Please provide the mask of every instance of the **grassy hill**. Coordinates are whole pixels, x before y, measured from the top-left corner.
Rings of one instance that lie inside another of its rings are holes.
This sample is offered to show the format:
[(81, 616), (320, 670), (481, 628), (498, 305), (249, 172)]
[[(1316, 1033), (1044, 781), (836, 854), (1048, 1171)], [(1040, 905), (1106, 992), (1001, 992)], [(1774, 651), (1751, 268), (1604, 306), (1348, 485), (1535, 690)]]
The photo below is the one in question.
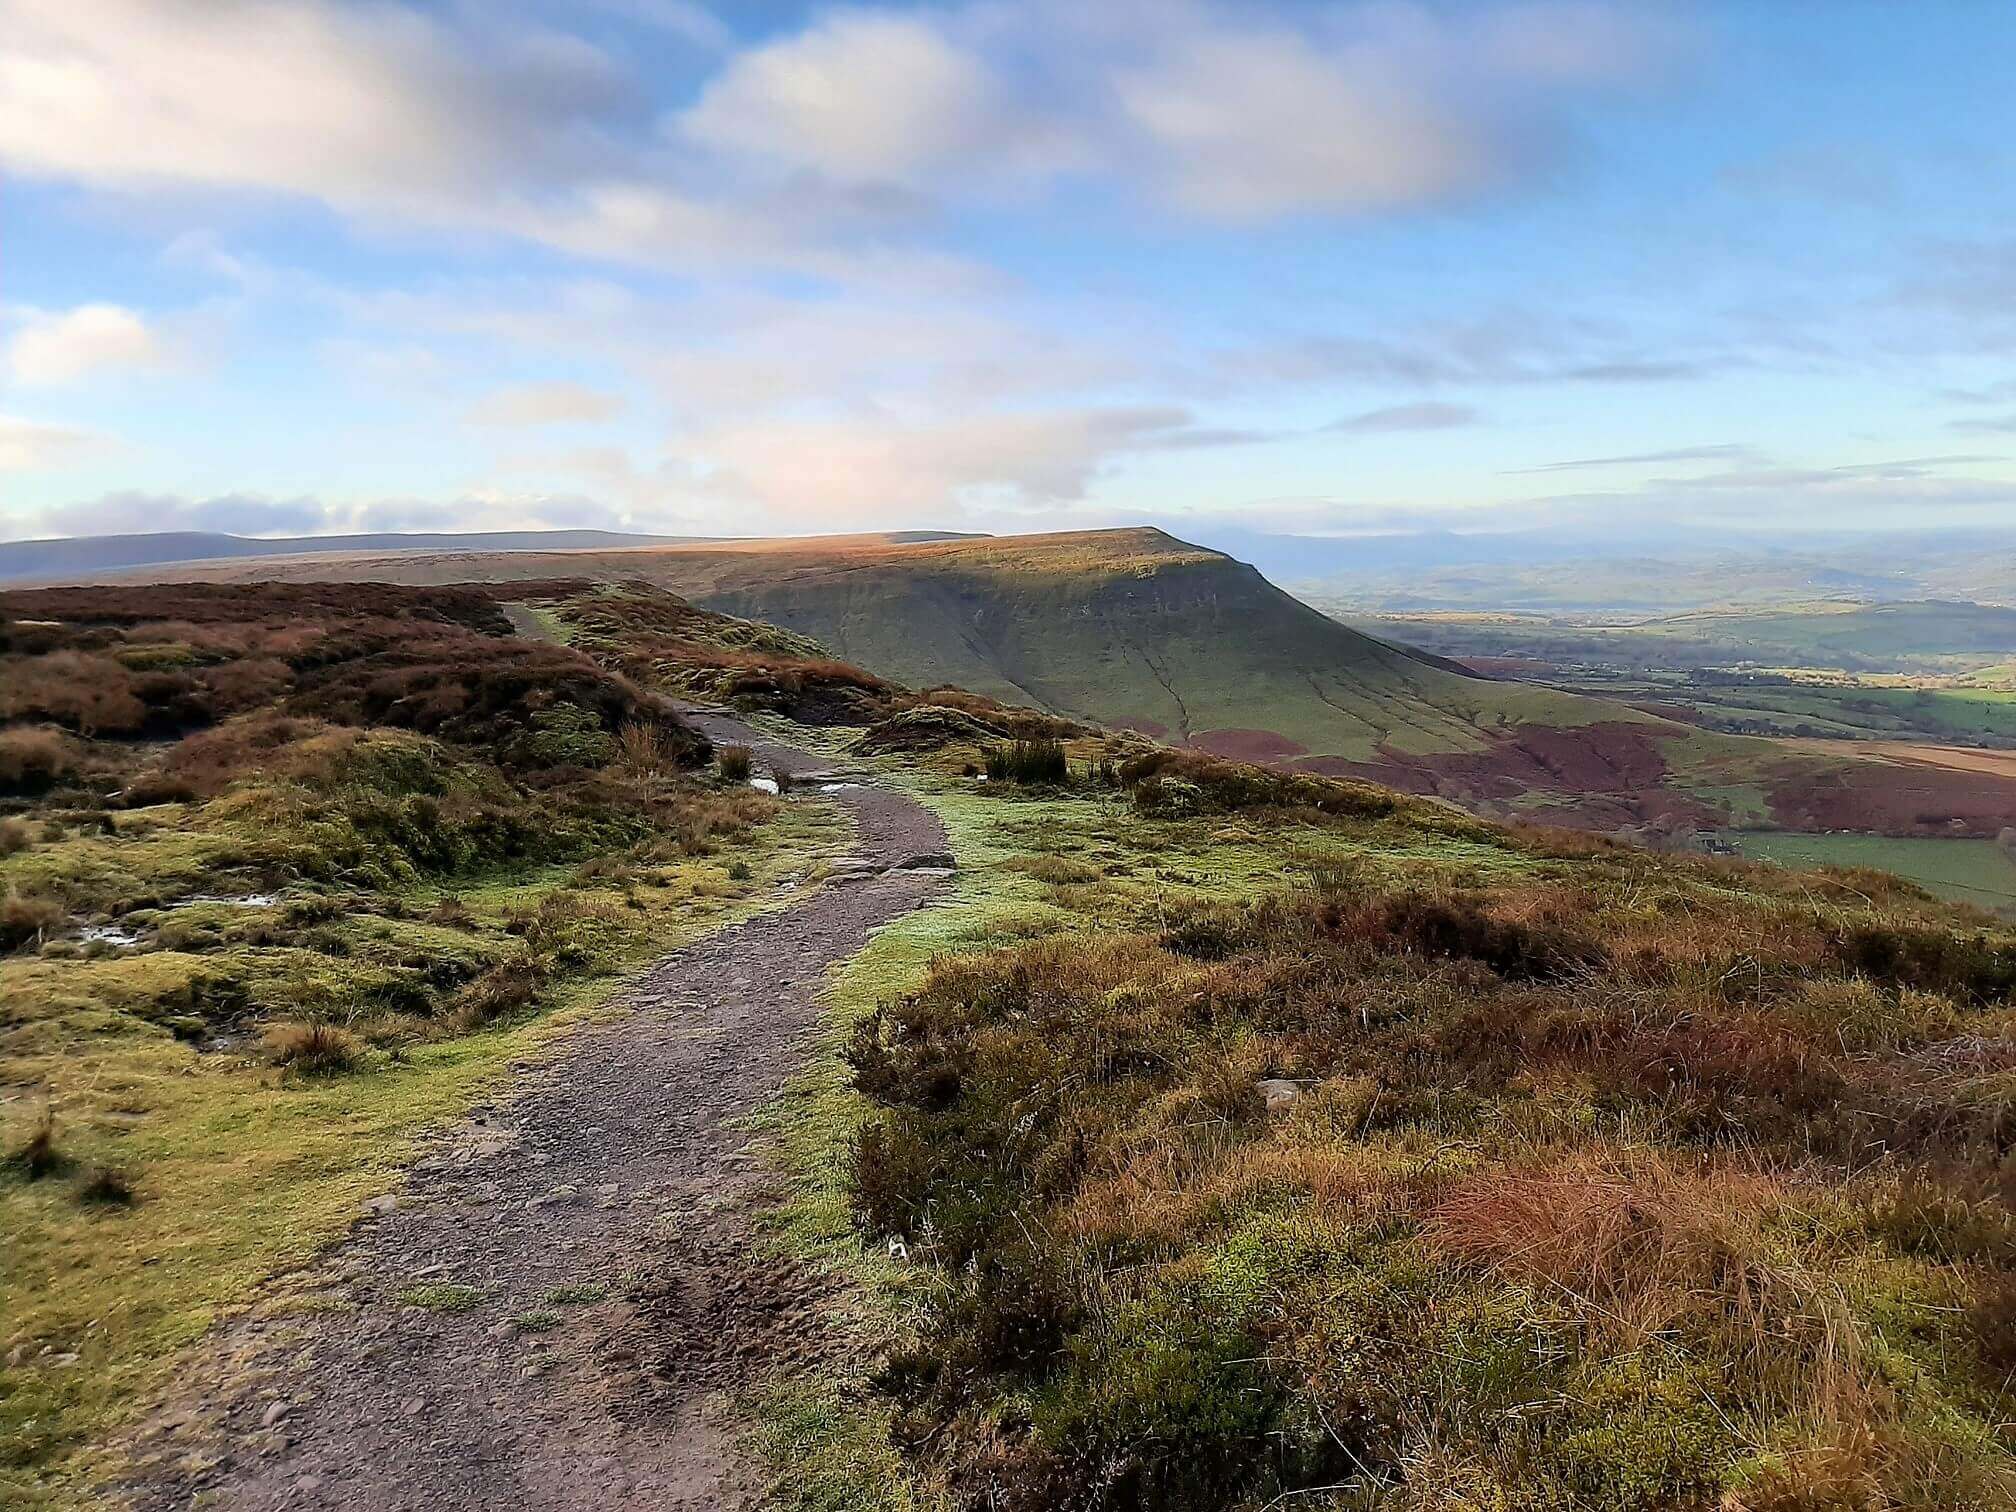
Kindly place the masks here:
[(918, 688), (943, 683), (1236, 756), (1332, 774), (1367, 777), (1490, 812), (1596, 825), (1783, 821), (1795, 827), (1868, 828), (1894, 833), (1996, 833), (2016, 803), (2008, 781), (1992, 774), (1924, 772), (1905, 785), (1879, 764), (1792, 753), (1775, 744), (1717, 736), (1614, 701), (1468, 675), (1449, 662), (1351, 630), (1274, 587), (1251, 567), (1148, 528), (1008, 538), (898, 540), (887, 536), (693, 544), (611, 551), (349, 554), (197, 564), (175, 575), (224, 579), (366, 578), (417, 584), (569, 578), (650, 582), (715, 610), (773, 623), (814, 638), (844, 660)]

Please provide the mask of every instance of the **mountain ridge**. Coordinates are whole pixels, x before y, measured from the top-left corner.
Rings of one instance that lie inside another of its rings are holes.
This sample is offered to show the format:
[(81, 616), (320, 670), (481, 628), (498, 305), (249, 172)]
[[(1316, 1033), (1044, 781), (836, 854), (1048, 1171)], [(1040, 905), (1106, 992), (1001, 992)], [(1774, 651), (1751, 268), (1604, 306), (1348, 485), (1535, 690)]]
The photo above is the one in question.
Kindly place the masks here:
[(1996, 834), (2016, 807), (2016, 786), (1988, 773), (1898, 771), (1874, 760), (1803, 753), (1766, 740), (1714, 734), (1622, 702), (1464, 673), (1442, 659), (1353, 630), (1279, 589), (1253, 567), (1150, 526), (1029, 536), (898, 541), (877, 537), (713, 541), (616, 550), (399, 552), (252, 558), (165, 568), (166, 579), (226, 581), (360, 579), (423, 585), (572, 578), (663, 587), (709, 609), (781, 625), (874, 672), (918, 688), (947, 684), (1235, 757), (1438, 795), (1482, 813), (1602, 828), (1777, 823), (1800, 829), (1864, 828), (1892, 834)]

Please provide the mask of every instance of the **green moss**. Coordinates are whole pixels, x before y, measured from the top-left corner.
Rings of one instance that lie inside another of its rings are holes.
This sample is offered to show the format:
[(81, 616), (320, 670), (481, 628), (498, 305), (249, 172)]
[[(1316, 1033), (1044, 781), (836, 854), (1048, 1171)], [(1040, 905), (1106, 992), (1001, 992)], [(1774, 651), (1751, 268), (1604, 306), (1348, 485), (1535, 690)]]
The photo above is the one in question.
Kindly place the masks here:
[(1726, 1417), (1710, 1395), (1717, 1381), (1702, 1365), (1665, 1358), (1658, 1350), (1608, 1363), (1582, 1382), (1560, 1431), (1549, 1436), (1548, 1468), (1570, 1493), (1602, 1506), (1623, 1509), (1658, 1509), (1689, 1501), (1710, 1501), (1721, 1489), (1736, 1459), (1737, 1439)]
[(396, 1300), (403, 1305), (420, 1307), (430, 1311), (453, 1314), (473, 1311), (482, 1305), (485, 1296), (481, 1290), (472, 1286), (441, 1283), (434, 1283), (402, 1289), (396, 1295)]

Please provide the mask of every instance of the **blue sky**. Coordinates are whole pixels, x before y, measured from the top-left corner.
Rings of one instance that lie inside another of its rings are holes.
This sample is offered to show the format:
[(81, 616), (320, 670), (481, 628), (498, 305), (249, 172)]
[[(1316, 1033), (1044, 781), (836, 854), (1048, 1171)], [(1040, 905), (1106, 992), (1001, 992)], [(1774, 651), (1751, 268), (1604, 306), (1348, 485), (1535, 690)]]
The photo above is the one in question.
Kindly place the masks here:
[(1412, 528), (1913, 529), (2016, 522), (2016, 112), (2006, 79), (2016, 8), (1984, 4), (1647, 4), (1581, 0), (1312, 4), (1113, 0), (844, 7), (640, 1), (0, 0), (0, 537), (191, 527), (267, 533), (581, 525), (719, 535), (927, 526), (1017, 531), (1139, 521), (1341, 533)]

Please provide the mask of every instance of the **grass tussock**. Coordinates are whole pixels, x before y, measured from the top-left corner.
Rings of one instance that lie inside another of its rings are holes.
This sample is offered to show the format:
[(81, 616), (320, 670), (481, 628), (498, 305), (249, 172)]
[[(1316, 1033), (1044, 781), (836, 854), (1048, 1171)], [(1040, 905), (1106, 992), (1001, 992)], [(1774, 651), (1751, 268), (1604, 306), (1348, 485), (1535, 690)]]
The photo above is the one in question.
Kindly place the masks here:
[[(1939, 914), (1919, 900), (1824, 902), (1739, 867), (1669, 862), (1603, 847), (1570, 861), (1505, 836), (1512, 873), (1495, 886), (1416, 883), (1345, 868), (1254, 902), (1184, 901), (1138, 922), (935, 961), (916, 990), (887, 1001), (857, 1029), (847, 1060), (873, 1111), (854, 1141), (848, 1174), (855, 1220), (875, 1244), (893, 1237), (928, 1268), (920, 1328), (885, 1371), (899, 1445), (957, 1507), (1223, 1508), (1348, 1493), (1347, 1505), (1572, 1508), (1990, 1507), (2016, 1503), (2016, 1326), (2016, 1198), (2006, 1154), (2016, 1136), (2016, 1008), (2002, 970), (2016, 937)], [(1043, 878), (1055, 857), (1015, 867)]]
[(732, 745), (721, 748), (717, 753), (719, 772), (722, 781), (733, 783), (747, 783), (751, 778), (753, 771), (753, 754), (750, 747), (743, 745)]
[(24, 1181), (35, 1182), (63, 1174), (74, 1163), (58, 1142), (56, 1135), (56, 1121), (53, 1107), (45, 1103), (23, 1137), (7, 1151), (3, 1162), (5, 1170)]
[(984, 754), (985, 771), (990, 781), (1018, 783), (1024, 785), (1062, 785), (1069, 777), (1067, 754), (1061, 741), (1046, 739), (1022, 740), (989, 748)]
[(337, 1076), (357, 1070), (363, 1063), (364, 1047), (356, 1035), (346, 1028), (332, 1024), (291, 1022), (271, 1024), (264, 1033), (263, 1041), (268, 1060), (292, 1074), (310, 1077)]

